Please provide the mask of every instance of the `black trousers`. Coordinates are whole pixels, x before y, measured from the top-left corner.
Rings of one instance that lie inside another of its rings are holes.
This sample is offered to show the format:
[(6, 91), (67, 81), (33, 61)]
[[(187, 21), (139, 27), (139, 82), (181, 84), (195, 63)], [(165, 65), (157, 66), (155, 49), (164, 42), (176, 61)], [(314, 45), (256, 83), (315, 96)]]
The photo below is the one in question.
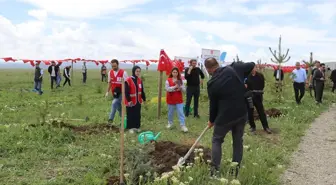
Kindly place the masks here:
[(86, 83), (87, 77), (87, 73), (83, 73), (83, 83)]
[(101, 81), (104, 82), (104, 81), (107, 82), (107, 79), (106, 74), (101, 74)]
[(315, 98), (316, 102), (321, 103), (322, 103), (322, 100), (324, 88), (324, 82), (318, 82), (318, 80), (315, 84), (315, 91), (316, 95)]
[(300, 103), (302, 98), (304, 97), (305, 91), (305, 85), (304, 81), (303, 83), (300, 83), (294, 82), (293, 85), (295, 95), (295, 99), (297, 103)]
[(127, 129), (133, 129), (131, 128), (139, 129), (141, 125), (141, 104), (137, 103), (135, 106), (131, 107), (126, 107), (127, 119)]
[(185, 116), (189, 116), (190, 107), (192, 98), (194, 98), (194, 116), (198, 116), (198, 108), (200, 92), (200, 86), (187, 86), (186, 93), (186, 101), (185, 112)]
[(282, 80), (276, 79), (275, 86), (276, 84), (276, 92), (282, 92)]
[(67, 82), (69, 86), (71, 86), (71, 82), (70, 78), (66, 77), (65, 76), (65, 80), (63, 86), (67, 85), (66, 84)]
[(244, 129), (246, 121), (246, 116), (244, 116), (236, 121), (226, 125), (216, 125), (215, 123), (212, 139), (212, 166), (218, 171), (221, 163), (222, 153), (222, 145), (224, 141), (226, 135), (230, 130), (232, 133), (232, 137), (233, 143), (232, 141), (233, 153), (232, 162), (237, 162), (239, 167), (242, 160), (243, 154), (243, 141)]
[[(261, 94), (254, 94), (252, 100), (253, 98), (253, 104), (256, 109), (263, 127), (264, 130), (269, 128), (267, 119), (264, 108), (263, 103), (263, 95)], [(254, 129), (256, 128), (256, 125), (254, 119), (254, 108), (248, 108), (248, 117), (249, 123), (251, 128)]]
[(332, 93), (333, 92), (334, 92), (336, 88), (336, 81), (333, 81)]
[(54, 85), (54, 83), (57, 84), (57, 77), (55, 76), (56, 77), (51, 76), (51, 89), (53, 89)]

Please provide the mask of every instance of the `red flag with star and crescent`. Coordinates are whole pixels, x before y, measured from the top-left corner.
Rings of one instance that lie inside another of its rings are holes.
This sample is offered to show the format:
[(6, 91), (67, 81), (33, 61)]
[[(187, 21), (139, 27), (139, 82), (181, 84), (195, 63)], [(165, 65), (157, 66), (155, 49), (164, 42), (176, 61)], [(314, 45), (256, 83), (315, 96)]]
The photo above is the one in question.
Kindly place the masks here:
[(158, 61), (158, 66), (157, 70), (161, 72), (165, 72), (163, 71), (167, 72), (168, 69), (171, 62), (170, 58), (169, 57), (163, 49), (160, 52), (159, 63)]

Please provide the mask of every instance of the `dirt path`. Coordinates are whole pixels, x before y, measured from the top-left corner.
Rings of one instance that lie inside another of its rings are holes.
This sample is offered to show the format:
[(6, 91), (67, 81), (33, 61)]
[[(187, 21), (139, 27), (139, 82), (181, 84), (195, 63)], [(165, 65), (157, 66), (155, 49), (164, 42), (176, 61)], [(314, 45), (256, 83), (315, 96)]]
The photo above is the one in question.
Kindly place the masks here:
[(282, 184), (287, 185), (336, 185), (336, 108), (335, 103), (329, 111), (324, 113), (318, 118), (314, 121), (311, 127), (303, 138), (299, 146), (299, 150), (294, 153), (291, 164), (282, 177)]

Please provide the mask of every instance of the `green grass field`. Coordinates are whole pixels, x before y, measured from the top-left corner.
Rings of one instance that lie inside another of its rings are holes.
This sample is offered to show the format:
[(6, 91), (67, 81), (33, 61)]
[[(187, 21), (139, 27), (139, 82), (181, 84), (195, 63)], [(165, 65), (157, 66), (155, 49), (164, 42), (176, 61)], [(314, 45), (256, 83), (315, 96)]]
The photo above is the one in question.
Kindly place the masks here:
[[(119, 134), (112, 132), (102, 132), (94, 134), (86, 134), (75, 132), (69, 129), (51, 126), (49, 119), (83, 119), (87, 116), (91, 119), (87, 122), (81, 121), (66, 121), (74, 125), (81, 125), (85, 124), (94, 125), (106, 123), (110, 111), (111, 99), (104, 98), (107, 84), (100, 81), (99, 71), (92, 70), (88, 72), (87, 86), (81, 83), (81, 75), (79, 71), (75, 71), (73, 85), (51, 91), (49, 76), (45, 74), (43, 85), (44, 94), (40, 96), (31, 91), (33, 87), (33, 77), (34, 69), (30, 70), (0, 70), (0, 184), (12, 185), (27, 184), (76, 184), (85, 185), (106, 184), (107, 177), (119, 175)], [(330, 92), (330, 87), (326, 88), (323, 105), (317, 106), (307, 92), (300, 107), (295, 104), (292, 86), (288, 79), (285, 84), (282, 101), (279, 102), (273, 87), (273, 79), (270, 73), (265, 73), (267, 84), (264, 101), (265, 109), (276, 108), (281, 110), (284, 115), (278, 118), (269, 118), (270, 127), (278, 132), (272, 135), (266, 135), (259, 131), (257, 135), (249, 135), (247, 125), (244, 140), (244, 153), (241, 172), (238, 179), (241, 184), (252, 185), (274, 185), (279, 184), (279, 177), (288, 163), (291, 154), (300, 142), (300, 138), (313, 120), (317, 116), (328, 107), (330, 103), (336, 99)], [(208, 119), (208, 102), (205, 86), (200, 99), (200, 113), (201, 119), (187, 118), (186, 122), (189, 132), (181, 133), (176, 120), (174, 130), (166, 130), (167, 118), (167, 107), (163, 103), (161, 119), (157, 119), (157, 103), (149, 101), (142, 107), (142, 130), (151, 130), (155, 132), (162, 132), (159, 141), (169, 140), (178, 143), (191, 145), (205, 127)], [(227, 135), (223, 147), (223, 158), (222, 179), (209, 179), (208, 167), (206, 163), (198, 162), (180, 172), (176, 170), (169, 179), (176, 184), (205, 185), (226, 184), (226, 179), (230, 180), (227, 174), (230, 164), (232, 150), (231, 143), (231, 136)], [(160, 181), (157, 174), (147, 173), (154, 170), (145, 163), (148, 157), (145, 152), (151, 148), (149, 146), (143, 147), (138, 143), (136, 134), (130, 134), (126, 132), (125, 137), (126, 159), (126, 176), (129, 180), (129, 184), (133, 185), (132, 179), (136, 179), (141, 174), (147, 174), (139, 179), (145, 179), (151, 176), (157, 179), (147, 184), (167, 185), (167, 178)], [(148, 100), (155, 99), (158, 94), (158, 72), (143, 72), (145, 90)], [(211, 131), (209, 131), (201, 141), (202, 146), (211, 147)], [(45, 121), (44, 125), (33, 127), (29, 125), (38, 125)], [(257, 128), (261, 130), (261, 124), (257, 121)], [(116, 115), (117, 121), (121, 119)]]

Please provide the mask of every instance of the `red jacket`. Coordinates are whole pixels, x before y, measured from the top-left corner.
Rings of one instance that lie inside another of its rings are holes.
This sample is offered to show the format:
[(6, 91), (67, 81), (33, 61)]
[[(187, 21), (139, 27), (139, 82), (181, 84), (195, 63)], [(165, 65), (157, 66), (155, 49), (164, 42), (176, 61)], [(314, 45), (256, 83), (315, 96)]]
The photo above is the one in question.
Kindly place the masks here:
[(114, 71), (112, 70), (111, 69), (109, 73), (110, 79), (111, 89), (112, 95), (113, 93), (115, 88), (117, 88), (117, 87), (121, 89), (122, 85), (121, 81), (123, 77), (124, 73), (124, 70), (120, 69), (119, 70), (116, 76), (114, 75)]
[[(141, 105), (143, 101), (142, 98), (142, 82), (140, 78), (137, 78), (137, 83), (136, 85), (132, 79), (132, 77), (128, 77), (125, 82), (128, 84), (129, 88), (129, 93), (131, 98), (131, 102), (132, 102), (134, 106), (138, 101)], [(125, 99), (125, 105), (128, 105), (128, 102), (126, 98)], [(136, 87), (135, 85), (139, 86), (138, 87), (138, 94), (136, 91)]]
[[(182, 91), (178, 90), (179, 91), (169, 92), (167, 90), (166, 97), (166, 102), (167, 104), (171, 104), (176, 105), (174, 104), (179, 104), (183, 103), (183, 96)], [(169, 87), (172, 87), (176, 85), (172, 78), (168, 78)]]

